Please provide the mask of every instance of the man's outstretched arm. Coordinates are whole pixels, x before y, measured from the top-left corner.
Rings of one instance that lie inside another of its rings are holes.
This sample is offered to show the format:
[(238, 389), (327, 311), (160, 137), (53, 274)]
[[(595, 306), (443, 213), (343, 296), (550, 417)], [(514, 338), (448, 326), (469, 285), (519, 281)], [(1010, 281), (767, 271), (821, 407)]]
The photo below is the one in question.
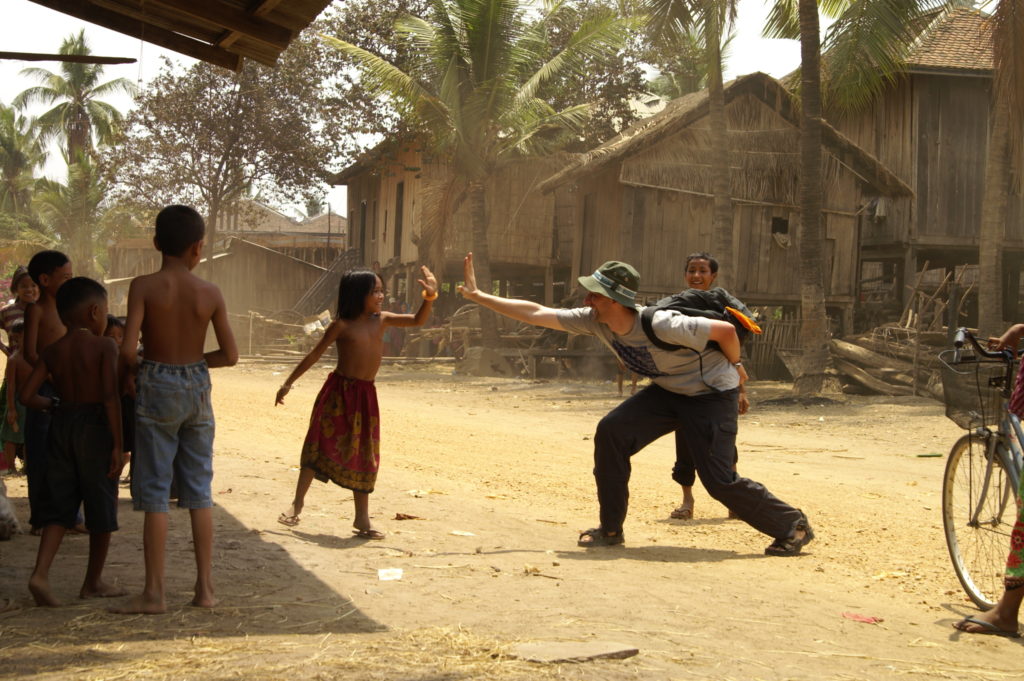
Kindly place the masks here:
[(475, 274), (471, 252), (464, 258), (464, 284), (459, 286), (459, 291), (466, 299), (488, 308), (502, 315), (531, 325), (544, 327), (556, 330), (565, 330), (557, 317), (557, 310), (531, 301), (499, 297), (481, 291), (476, 287)]

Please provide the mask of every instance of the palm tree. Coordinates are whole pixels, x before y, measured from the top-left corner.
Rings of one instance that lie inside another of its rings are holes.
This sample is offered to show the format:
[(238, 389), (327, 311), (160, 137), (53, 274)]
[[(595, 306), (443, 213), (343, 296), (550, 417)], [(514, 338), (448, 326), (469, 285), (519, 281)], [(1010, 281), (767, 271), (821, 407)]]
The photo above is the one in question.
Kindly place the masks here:
[[(728, 150), (728, 126), (726, 117), (722, 67), (722, 39), (728, 32), (728, 26), (735, 20), (738, 0), (642, 0), (641, 4), (657, 40), (664, 41), (682, 51), (692, 39), (688, 35), (695, 29), (704, 45), (709, 103), (709, 129), (712, 149)], [(728, 153), (713, 154), (711, 173), (713, 201), (713, 248), (720, 265), (720, 285), (728, 287), (734, 274), (733, 257), (733, 211), (731, 195), (731, 175)]]
[[(134, 96), (135, 86), (128, 79), (120, 78), (101, 83), (102, 65), (62, 62), (59, 74), (40, 68), (27, 68), (21, 71), (22, 75), (35, 79), (40, 85), (28, 88), (14, 98), (14, 107), (21, 109), (37, 104), (53, 107), (37, 117), (36, 123), (44, 143), (53, 140), (60, 140), (69, 161), (74, 163), (82, 153), (89, 153), (96, 145), (110, 143), (122, 119), (120, 111), (99, 98), (121, 93)], [(58, 52), (63, 55), (87, 55), (91, 53), (83, 31), (65, 39)]]
[(992, 107), (979, 240), (979, 331), (997, 335), (1005, 324), (1002, 306), (1002, 243), (1004, 238), (1013, 167), (1017, 169), (1017, 184), (1021, 183), (1020, 172), (1024, 158), (1024, 135), (1019, 127), (1024, 113), (1024, 30), (1024, 8), (1017, 0), (1000, 0), (992, 16), (992, 41), (994, 64)]
[(827, 374), (829, 362), (829, 333), (825, 301), (824, 271), (822, 261), (824, 231), (821, 219), (822, 194), (821, 171), (821, 129), (823, 101), (836, 110), (853, 110), (868, 103), (887, 84), (899, 76), (926, 14), (934, 11), (936, 3), (930, 0), (832, 0), (822, 3), (822, 7), (838, 17), (825, 39), (828, 81), (823, 94), (822, 79), (822, 41), (820, 36), (819, 7), (816, 0), (777, 0), (771, 11), (765, 33), (771, 37), (800, 39), (801, 48), (800, 87), (801, 112), (800, 159), (800, 209), (799, 248), (800, 258), (802, 363), (794, 382), (794, 391), (801, 395), (837, 390), (838, 382)]
[[(512, 158), (551, 153), (579, 133), (587, 118), (589, 105), (583, 104), (556, 111), (539, 96), (543, 86), (558, 74), (575, 71), (585, 56), (604, 54), (625, 43), (632, 21), (608, 16), (584, 22), (561, 52), (552, 54), (545, 28), (556, 12), (568, 11), (562, 3), (546, 4), (538, 21), (528, 21), (524, 0), (431, 0), (429, 18), (405, 17), (396, 22), (396, 32), (414, 45), (413, 64), (406, 72), (377, 55), (342, 40), (328, 37), (324, 39), (355, 61), (376, 93), (388, 96), (423, 127), (435, 154), (448, 161), (453, 179), (438, 195), (445, 214), (465, 197), (471, 217), (474, 259), (480, 288), (489, 292), (493, 287), (488, 241), (487, 188), (499, 165)], [(421, 235), (420, 251), (442, 248), (448, 214), (434, 222), (440, 233)], [(496, 320), (488, 313), (482, 319), (483, 342), (492, 346), (498, 343)]]
[(18, 114), (16, 110), (0, 103), (0, 210), (14, 214), (25, 215), (30, 211), (32, 190), (35, 180), (34, 172), (44, 163), (45, 155), (38, 137), (33, 130), (30, 120)]
[[(690, 93), (696, 92), (708, 86), (710, 68), (707, 59), (707, 52), (704, 42), (704, 35), (692, 25), (681, 35), (678, 43), (658, 51), (671, 52), (658, 65), (659, 73), (647, 82), (651, 92), (667, 100), (675, 99)], [(721, 54), (722, 62), (728, 61), (727, 51), (733, 36), (729, 35), (722, 43)]]
[(68, 163), (67, 181), (63, 183), (48, 179), (39, 180), (34, 197), (34, 207), (44, 224), (64, 243), (68, 244), (69, 257), (73, 260), (76, 273), (83, 276), (94, 275), (94, 235), (99, 224), (101, 204), (106, 192), (105, 184), (93, 163), (86, 155), (81, 155), (77, 161)]

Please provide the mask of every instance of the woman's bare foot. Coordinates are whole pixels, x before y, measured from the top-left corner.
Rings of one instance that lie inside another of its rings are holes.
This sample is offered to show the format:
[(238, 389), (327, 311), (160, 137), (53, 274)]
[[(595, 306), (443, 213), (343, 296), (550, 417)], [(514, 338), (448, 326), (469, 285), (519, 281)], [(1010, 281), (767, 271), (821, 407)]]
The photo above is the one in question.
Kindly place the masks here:
[(125, 603), (119, 606), (109, 608), (109, 612), (117, 614), (162, 614), (167, 611), (166, 604), (162, 598), (158, 599), (147, 597), (144, 593), (127, 600)]
[(46, 607), (58, 607), (62, 604), (56, 599), (51, 590), (48, 580), (34, 576), (30, 578), (28, 586), (30, 592), (37, 606)]
[(88, 586), (83, 585), (79, 596), (82, 599), (95, 598), (106, 598), (126, 596), (127, 592), (124, 588), (101, 581), (97, 584)]

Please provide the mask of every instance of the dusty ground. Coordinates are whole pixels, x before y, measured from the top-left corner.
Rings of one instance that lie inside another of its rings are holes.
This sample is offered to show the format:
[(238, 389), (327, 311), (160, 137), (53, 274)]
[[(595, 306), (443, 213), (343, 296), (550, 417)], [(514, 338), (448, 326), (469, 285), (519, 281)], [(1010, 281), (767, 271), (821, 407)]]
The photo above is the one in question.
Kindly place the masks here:
[[(452, 376), (449, 367), (387, 367), (379, 377), (384, 439), (382, 472), (371, 502), (375, 523), (389, 534), (381, 543), (352, 539), (350, 494), (315, 482), (300, 526), (291, 530), (274, 522), (290, 501), (308, 410), (327, 368), (318, 366), (293, 390), (285, 407), (270, 407), (286, 366), (247, 364), (215, 373), (217, 530), (215, 575), (222, 605), (211, 612), (187, 607), (193, 577), (186, 512), (174, 511), (168, 571), (171, 613), (150, 618), (107, 615), (104, 602), (75, 600), (84, 565), (85, 537), (67, 538), (54, 581), (69, 606), (51, 611), (31, 607), (25, 587), (37, 541), (26, 534), (0, 546), (0, 593), (21, 607), (0, 615), (0, 677), (47, 679), (519, 679), (872, 679), (907, 678), (1018, 679), (1024, 677), (1021, 642), (987, 637), (960, 637), (949, 623), (973, 610), (959, 589), (945, 553), (939, 505), (943, 459), (918, 456), (946, 451), (959, 432), (934, 401), (912, 398), (847, 398), (832, 407), (765, 406), (788, 386), (753, 384), (754, 409), (740, 422), (740, 470), (807, 512), (819, 536), (804, 556), (790, 560), (763, 556), (768, 539), (735, 520), (700, 490), (695, 521), (668, 521), (678, 491), (670, 479), (671, 438), (660, 440), (635, 458), (626, 546), (589, 551), (575, 547), (576, 532), (596, 523), (590, 440), (597, 419), (619, 401), (611, 384), (479, 379)], [(554, 667), (511, 660), (502, 655), (515, 642), (534, 640), (615, 640), (641, 649), (637, 657)], [(140, 519), (124, 501), (107, 574), (134, 591), (142, 586)], [(27, 515), (24, 478), (8, 479), (9, 492), (23, 518)], [(403, 568), (401, 581), (378, 581), (380, 568)], [(843, 617), (844, 612), (883, 618), (877, 625)], [(419, 520), (395, 520), (396, 513), (420, 516)]]

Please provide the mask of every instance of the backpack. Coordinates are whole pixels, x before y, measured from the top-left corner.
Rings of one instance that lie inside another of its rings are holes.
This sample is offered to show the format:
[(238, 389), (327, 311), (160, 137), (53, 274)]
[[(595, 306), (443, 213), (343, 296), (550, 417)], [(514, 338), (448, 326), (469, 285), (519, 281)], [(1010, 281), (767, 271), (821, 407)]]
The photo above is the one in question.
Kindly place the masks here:
[[(717, 288), (709, 290), (688, 289), (660, 300), (654, 305), (645, 307), (641, 313), (641, 323), (646, 336), (656, 346), (669, 352), (690, 347), (669, 343), (657, 337), (653, 328), (653, 318), (656, 311), (666, 310), (675, 311), (687, 316), (701, 317), (730, 322), (735, 328), (739, 341), (742, 345), (750, 333), (760, 334), (761, 330), (744, 305), (723, 289)], [(720, 349), (717, 343), (709, 340), (708, 347), (716, 349)]]

